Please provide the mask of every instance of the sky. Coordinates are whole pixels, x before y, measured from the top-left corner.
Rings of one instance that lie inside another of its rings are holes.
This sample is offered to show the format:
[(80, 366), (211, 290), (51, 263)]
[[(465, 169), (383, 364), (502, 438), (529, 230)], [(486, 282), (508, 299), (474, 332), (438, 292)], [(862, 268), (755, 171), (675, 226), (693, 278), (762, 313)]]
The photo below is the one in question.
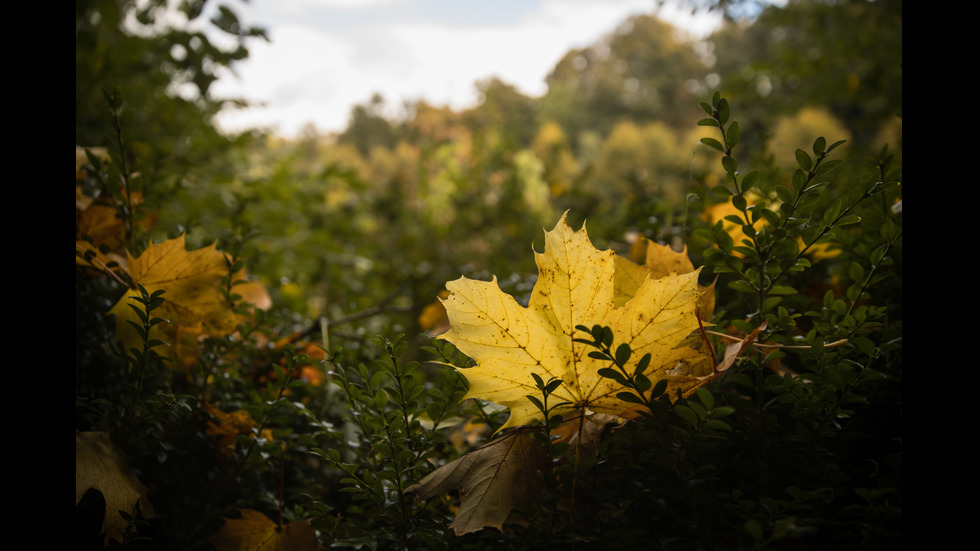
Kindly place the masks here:
[(261, 105), (220, 115), (217, 124), (228, 131), (264, 126), (285, 137), (295, 137), (310, 123), (322, 134), (343, 131), (353, 106), (367, 103), (374, 93), (382, 95), (395, 118), (402, 103), (423, 100), (431, 104), (461, 110), (476, 105), (476, 82), (494, 76), (534, 98), (546, 93), (545, 77), (568, 50), (590, 46), (633, 14), (653, 13), (696, 35), (705, 35), (717, 26), (720, 18), (714, 14), (692, 17), (688, 10), (668, 7), (658, 9), (656, 0), (252, 0), (231, 5), (242, 21), (266, 28), (271, 42), (251, 41), (249, 58), (235, 66), (235, 75), (224, 75), (211, 89), (219, 97), (241, 97)]

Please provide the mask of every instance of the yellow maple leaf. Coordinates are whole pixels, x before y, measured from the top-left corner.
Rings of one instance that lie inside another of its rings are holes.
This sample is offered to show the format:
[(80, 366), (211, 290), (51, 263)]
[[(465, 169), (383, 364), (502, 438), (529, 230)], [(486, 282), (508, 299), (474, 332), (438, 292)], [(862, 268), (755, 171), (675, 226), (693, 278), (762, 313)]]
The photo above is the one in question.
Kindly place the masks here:
[[(211, 417), (206, 426), (206, 435), (219, 436), (218, 445), (219, 452), (225, 455), (231, 454), (235, 450), (238, 434), (248, 434), (255, 439), (254, 428), (258, 425), (247, 412), (241, 410), (227, 413), (212, 404), (204, 404), (204, 410)], [(269, 429), (264, 429), (261, 434), (262, 439), (273, 440), (272, 434)]]
[(260, 512), (248, 509), (239, 509), (242, 518), (226, 518), (224, 524), (220, 530), (209, 538), (209, 542), (219, 551), (315, 551), (318, 547), (315, 531), (308, 521), (298, 521), (282, 525), (277, 524)]
[(539, 395), (532, 373), (546, 380), (557, 376), (565, 383), (552, 394), (552, 403), (569, 402), (554, 411), (558, 414), (574, 411), (622, 416), (631, 414), (634, 405), (622, 402), (616, 395), (625, 389), (612, 379), (599, 376), (599, 369), (611, 366), (607, 361), (588, 357), (593, 348), (574, 339), (590, 337), (575, 326), (608, 326), (613, 332), (615, 345), (628, 344), (634, 353), (626, 368), (633, 371), (642, 355), (651, 354), (650, 368), (644, 374), (654, 383), (668, 376), (681, 357), (698, 356), (698, 352), (679, 345), (699, 326), (695, 312), (701, 295), (697, 281), (699, 270), (657, 278), (645, 277), (631, 298), (617, 307), (615, 291), (616, 261), (614, 251), (599, 251), (592, 244), (584, 227), (576, 232), (567, 223), (565, 214), (551, 232), (545, 232), (545, 252), (535, 254), (539, 275), (526, 309), (499, 288), (496, 281), (476, 281), (464, 277), (446, 284), (450, 294), (444, 301), (451, 327), (442, 337), (476, 362), (477, 366), (460, 370), (471, 385), (465, 398), (482, 398), (510, 408), (510, 417), (502, 428), (529, 424), (540, 419), (540, 413), (526, 395)]
[[(233, 331), (241, 319), (222, 292), (223, 281), (229, 274), (229, 262), (226, 254), (218, 251), (215, 244), (191, 251), (185, 248), (185, 236), (181, 236), (158, 244), (151, 243), (139, 257), (133, 257), (127, 252), (129, 274), (132, 280), (141, 285), (150, 293), (163, 289), (165, 303), (154, 315), (168, 320), (171, 323), (156, 325), (150, 338), (160, 338), (174, 346), (182, 341), (182, 335), (192, 341), (202, 332), (225, 335)], [(127, 321), (140, 322), (129, 304), (137, 304), (133, 299), (140, 296), (138, 289), (130, 289), (110, 311), (116, 316), (116, 334), (128, 349), (141, 344), (140, 337)], [(233, 293), (241, 294), (246, 302), (258, 308), (269, 308), (269, 297), (262, 286), (254, 283), (245, 283), (232, 288)], [(241, 276), (236, 274), (234, 281)]]

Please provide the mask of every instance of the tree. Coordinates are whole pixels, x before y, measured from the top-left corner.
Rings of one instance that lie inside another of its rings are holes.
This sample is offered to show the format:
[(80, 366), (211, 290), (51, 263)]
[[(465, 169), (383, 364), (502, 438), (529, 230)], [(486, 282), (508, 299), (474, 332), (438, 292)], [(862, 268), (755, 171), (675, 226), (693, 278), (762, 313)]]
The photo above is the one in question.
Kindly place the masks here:
[[(216, 98), (210, 93), (211, 84), (225, 71), (248, 56), (247, 41), (267, 38), (262, 29), (244, 25), (227, 5), (208, 10), (206, 0), (187, 1), (175, 6), (165, 0), (142, 2), (131, 0), (78, 0), (76, 4), (76, 79), (75, 142), (82, 147), (108, 146), (109, 142), (105, 130), (109, 116), (103, 90), (118, 90), (132, 109), (128, 124), (137, 131), (129, 134), (132, 147), (139, 150), (142, 181), (172, 183), (186, 175), (191, 166), (199, 173), (219, 159), (215, 152), (226, 149), (234, 142), (214, 128), (214, 116), (222, 109), (240, 103), (235, 100)], [(218, 45), (225, 42), (231, 43), (226, 48)]]
[(658, 120), (676, 128), (687, 128), (699, 115), (690, 105), (695, 105), (701, 88), (691, 84), (703, 81), (709, 71), (696, 56), (692, 47), (673, 26), (650, 15), (638, 15), (630, 18), (602, 40), (588, 48), (569, 51), (546, 78), (549, 88), (542, 101), (542, 118), (559, 122), (569, 136), (578, 141), (582, 132), (595, 129), (604, 137), (622, 120), (631, 120), (639, 124)]
[[(720, 87), (744, 108), (743, 120), (753, 123), (743, 128), (747, 136), (762, 135), (755, 130), (770, 127), (779, 116), (793, 114), (805, 107), (825, 107), (853, 133), (853, 145), (872, 143), (883, 127), (894, 123), (902, 108), (902, 0), (848, 0), (832, 3), (810, 0), (794, 0), (781, 7), (769, 6), (753, 21), (737, 25), (727, 25), (709, 38), (716, 61), (713, 68), (721, 77)], [(854, 149), (854, 155), (863, 156), (877, 153), (877, 147), (871, 151)], [(900, 151), (900, 142), (891, 144), (893, 151)]]
[(376, 147), (389, 149), (394, 146), (398, 138), (396, 126), (391, 123), (384, 113), (385, 101), (381, 95), (376, 93), (371, 98), (367, 104), (356, 105), (352, 108), (348, 124), (344, 131), (338, 137), (338, 143), (355, 145), (362, 155), (367, 155)]

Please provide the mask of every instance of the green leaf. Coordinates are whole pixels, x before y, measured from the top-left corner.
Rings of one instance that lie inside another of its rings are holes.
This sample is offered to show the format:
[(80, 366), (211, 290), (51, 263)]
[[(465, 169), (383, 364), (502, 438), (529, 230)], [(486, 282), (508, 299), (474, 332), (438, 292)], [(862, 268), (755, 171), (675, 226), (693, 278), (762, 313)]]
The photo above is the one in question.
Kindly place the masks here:
[(813, 142), (812, 150), (815, 155), (819, 157), (823, 153), (826, 146), (826, 139), (823, 137), (819, 137)]
[(733, 121), (728, 130), (726, 134), (726, 138), (728, 143), (728, 148), (734, 148), (737, 143), (738, 143), (740, 135), (739, 125), (737, 121)]
[(800, 168), (804, 171), (809, 171), (812, 166), (812, 160), (806, 152), (801, 149), (797, 149), (795, 152), (796, 160)]
[(616, 351), (615, 355), (616, 363), (620, 365), (625, 366), (628, 362), (630, 358), (632, 353), (631, 349), (629, 345), (625, 343), (620, 344)]
[(843, 160), (836, 159), (832, 160), (829, 160), (820, 164), (815, 171), (815, 175), (821, 175), (829, 172), (842, 165), (844, 162)]
[(728, 174), (735, 174), (737, 171), (737, 161), (733, 158), (727, 155), (722, 158), (722, 163), (723, 167)]
[(700, 139), (700, 142), (713, 148), (719, 151), (724, 152), (725, 150), (724, 146), (716, 139), (708, 137), (704, 137)]
[(721, 98), (717, 103), (718, 115), (717, 117), (720, 123), (725, 124), (730, 116), (730, 107), (729, 103), (727, 99)]
[(788, 286), (776, 285), (769, 289), (769, 295), (792, 295), (797, 293), (797, 290), (795, 288)]
[(689, 424), (693, 426), (697, 426), (699, 422), (697, 414), (693, 410), (686, 406), (682, 405), (677, 405), (674, 409), (678, 416), (682, 419)]
[[(742, 195), (735, 195), (732, 199), (732, 204), (737, 210), (741, 211), (745, 211), (747, 207), (747, 202), (746, 198)], [(740, 219), (737, 223), (741, 224), (742, 220)]]
[(706, 389), (702, 387), (697, 390), (696, 393), (702, 404), (709, 410), (713, 409), (715, 402), (714, 396), (711, 392)]
[(616, 395), (619, 400), (630, 403), (642, 404), (645, 402), (635, 394), (630, 392), (620, 392)]
[(742, 182), (742, 191), (743, 193), (747, 191), (753, 187), (758, 181), (761, 173), (757, 170), (752, 170), (744, 175)]
[(735, 280), (728, 283), (728, 287), (736, 291), (744, 293), (753, 294), (758, 291), (754, 287), (747, 282), (740, 280)]
[(838, 147), (846, 143), (846, 140), (840, 140), (836, 142), (835, 142), (829, 146), (826, 150), (826, 153), (829, 153)]
[(722, 421), (715, 419), (710, 419), (704, 423), (704, 428), (706, 429), (728, 431), (728, 432), (732, 431), (731, 427), (726, 423)]

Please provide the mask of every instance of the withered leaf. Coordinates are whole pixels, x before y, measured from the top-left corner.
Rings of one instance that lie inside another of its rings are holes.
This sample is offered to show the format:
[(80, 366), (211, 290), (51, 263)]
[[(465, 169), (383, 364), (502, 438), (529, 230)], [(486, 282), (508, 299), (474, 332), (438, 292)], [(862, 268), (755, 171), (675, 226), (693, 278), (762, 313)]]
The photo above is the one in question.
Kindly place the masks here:
[(424, 500), (458, 489), (460, 493), (460, 509), (451, 526), (456, 534), (460, 535), (490, 527), (501, 529), (513, 510), (535, 505), (539, 497), (541, 488), (541, 477), (539, 471), (547, 466), (547, 454), (542, 445), (531, 437), (529, 428), (524, 427), (504, 432), (488, 443), (435, 470), (417, 484), (409, 488), (405, 493), (415, 496), (417, 500)]

